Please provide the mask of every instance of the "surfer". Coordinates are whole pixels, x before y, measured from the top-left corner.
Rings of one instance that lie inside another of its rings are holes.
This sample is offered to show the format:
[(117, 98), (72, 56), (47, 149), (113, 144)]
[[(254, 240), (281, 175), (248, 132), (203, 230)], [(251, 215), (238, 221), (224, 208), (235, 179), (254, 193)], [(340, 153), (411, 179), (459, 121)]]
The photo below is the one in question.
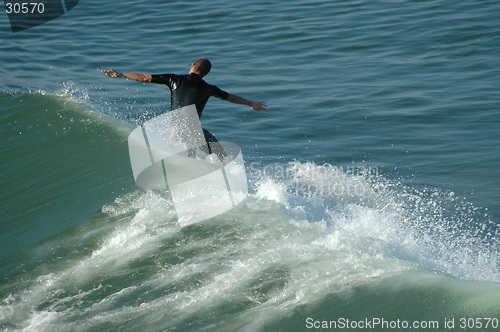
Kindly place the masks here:
[[(225, 92), (216, 86), (208, 83), (202, 78), (208, 74), (211, 69), (211, 64), (209, 60), (205, 58), (201, 58), (191, 65), (190, 72), (186, 75), (166, 74), (150, 75), (152, 74), (121, 73), (114, 70), (102, 70), (106, 75), (115, 78), (125, 78), (145, 83), (150, 83), (165, 84), (170, 88), (171, 94), (171, 110), (195, 104), (199, 117), (200, 117), (207, 101), (212, 96), (237, 104), (246, 105), (257, 111), (262, 111), (267, 110), (267, 106), (265, 102), (257, 102), (251, 101), (239, 96)], [(210, 149), (220, 145), (215, 137), (207, 129), (202, 129), (209, 148), (209, 153), (211, 153)], [(220, 152), (216, 153), (220, 156)]]

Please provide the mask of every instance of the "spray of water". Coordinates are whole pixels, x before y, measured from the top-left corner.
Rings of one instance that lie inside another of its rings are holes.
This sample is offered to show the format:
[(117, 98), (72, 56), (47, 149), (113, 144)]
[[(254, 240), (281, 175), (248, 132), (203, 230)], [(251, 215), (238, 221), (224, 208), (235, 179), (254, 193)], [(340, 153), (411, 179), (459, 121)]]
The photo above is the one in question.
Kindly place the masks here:
[(382, 240), (394, 256), (417, 263), (457, 278), (471, 280), (500, 281), (500, 261), (497, 254), (500, 248), (499, 238), (500, 228), (486, 213), (452, 192), (426, 188), (418, 189), (398, 183), (392, 183), (381, 176), (377, 168), (364, 166), (347, 168), (309, 163), (294, 162), (286, 165), (285, 171), (278, 170), (284, 165), (274, 165), (274, 172), (260, 172), (265, 175), (255, 180), (256, 196), (273, 200), (281, 204), (296, 218), (305, 218), (311, 222), (320, 221), (325, 222), (332, 231), (347, 231), (360, 238)]

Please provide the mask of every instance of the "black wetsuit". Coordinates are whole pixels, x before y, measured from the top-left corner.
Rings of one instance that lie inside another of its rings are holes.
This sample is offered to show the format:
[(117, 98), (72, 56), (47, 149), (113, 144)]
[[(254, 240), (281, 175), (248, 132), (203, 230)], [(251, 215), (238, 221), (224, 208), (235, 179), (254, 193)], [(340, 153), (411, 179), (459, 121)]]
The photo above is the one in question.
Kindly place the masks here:
[[(206, 103), (211, 96), (214, 96), (226, 100), (230, 94), (220, 89), (216, 85), (211, 85), (204, 81), (201, 76), (194, 73), (186, 75), (166, 74), (152, 75), (151, 83), (165, 84), (171, 89), (171, 106), (172, 110), (195, 104), (199, 116), (200, 118)], [(213, 150), (219, 150), (220, 145), (215, 137), (207, 130), (203, 129), (204, 134), (209, 148), (209, 154), (213, 148)], [(225, 153), (223, 151), (213, 151), (220, 155)]]

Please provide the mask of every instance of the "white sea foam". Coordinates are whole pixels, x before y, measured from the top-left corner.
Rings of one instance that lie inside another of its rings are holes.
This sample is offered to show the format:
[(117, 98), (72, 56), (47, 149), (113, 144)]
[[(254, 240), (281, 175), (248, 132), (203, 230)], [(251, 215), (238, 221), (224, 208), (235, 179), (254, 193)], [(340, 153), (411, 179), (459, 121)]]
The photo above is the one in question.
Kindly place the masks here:
[[(392, 251), (394, 256), (403, 258), (461, 279), (495, 281), (500, 281), (500, 262), (497, 255), (500, 245), (498, 241), (499, 226), (482, 215), (479, 210), (464, 200), (458, 199), (453, 193), (427, 189), (421, 191), (406, 187), (398, 183), (391, 183), (374, 172), (347, 172), (340, 167), (295, 162), (288, 164), (286, 172), (274, 172), (280, 177), (266, 176), (256, 182), (256, 196), (274, 201), (284, 206), (291, 216), (308, 220), (326, 222), (332, 230), (350, 232), (353, 236), (368, 240), (373, 239), (384, 242), (387, 249)], [(358, 168), (365, 170), (370, 168), (362, 166)]]
[[(211, 312), (235, 311), (225, 326), (259, 330), (278, 316), (288, 315), (299, 307), (316, 303), (327, 293), (341, 292), (400, 272), (433, 270), (463, 279), (498, 281), (500, 272), (494, 262), (497, 243), (477, 232), (484, 228), (480, 220), (476, 226), (465, 212), (447, 217), (449, 204), (460, 209), (462, 202), (450, 201), (451, 194), (411, 192), (399, 185), (390, 185), (382, 178), (368, 178), (359, 174), (329, 173), (328, 166), (297, 162), (289, 165), (292, 170), (287, 177), (263, 177), (254, 182), (254, 193), (237, 207), (218, 217), (187, 228), (180, 227), (176, 221), (174, 205), (164, 192), (139, 191), (121, 197), (103, 208), (103, 213), (114, 226), (103, 225), (100, 238), (88, 254), (74, 262), (67, 259), (55, 266), (55, 270), (39, 276), (36, 281), (27, 283), (27, 289), (10, 297), (1, 304), (2, 319), (27, 329), (66, 331), (84, 326), (90, 328), (111, 322), (118, 325), (124, 321), (161, 322), (164, 328), (182, 325), (196, 317), (209, 316)], [(345, 195), (325, 190), (329, 181), (336, 181), (347, 188), (351, 185), (357, 189)], [(120, 287), (116, 285), (123, 276), (127, 281)], [(298, 190), (303, 182), (312, 185)], [(460, 225), (450, 229), (450, 221)], [(145, 271), (133, 265), (142, 264)]]

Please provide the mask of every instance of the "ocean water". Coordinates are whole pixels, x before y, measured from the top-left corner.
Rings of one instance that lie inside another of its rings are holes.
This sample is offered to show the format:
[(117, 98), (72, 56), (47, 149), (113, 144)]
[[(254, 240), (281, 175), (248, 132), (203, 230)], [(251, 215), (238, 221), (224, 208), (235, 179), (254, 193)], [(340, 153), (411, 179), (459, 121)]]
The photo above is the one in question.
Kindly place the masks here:
[[(0, 331), (304, 331), (322, 328), (381, 330), (498, 330), (500, 311), (500, 1), (405, 1), (401, 0), (347, 1), (132, 1), (120, 2), (81, 1), (65, 15), (32, 29), (12, 34), (6, 13), (0, 13), (1, 220), (0, 225)], [(238, 144), (245, 160), (250, 194), (241, 204), (222, 215), (187, 227), (180, 227), (169, 191), (143, 189), (134, 184), (126, 138), (137, 125), (171, 108), (168, 87), (105, 77), (101, 69), (143, 73), (186, 73), (193, 60), (208, 56), (213, 66), (206, 80), (233, 94), (269, 103), (269, 111), (258, 112), (211, 97), (200, 122), (220, 139)]]

